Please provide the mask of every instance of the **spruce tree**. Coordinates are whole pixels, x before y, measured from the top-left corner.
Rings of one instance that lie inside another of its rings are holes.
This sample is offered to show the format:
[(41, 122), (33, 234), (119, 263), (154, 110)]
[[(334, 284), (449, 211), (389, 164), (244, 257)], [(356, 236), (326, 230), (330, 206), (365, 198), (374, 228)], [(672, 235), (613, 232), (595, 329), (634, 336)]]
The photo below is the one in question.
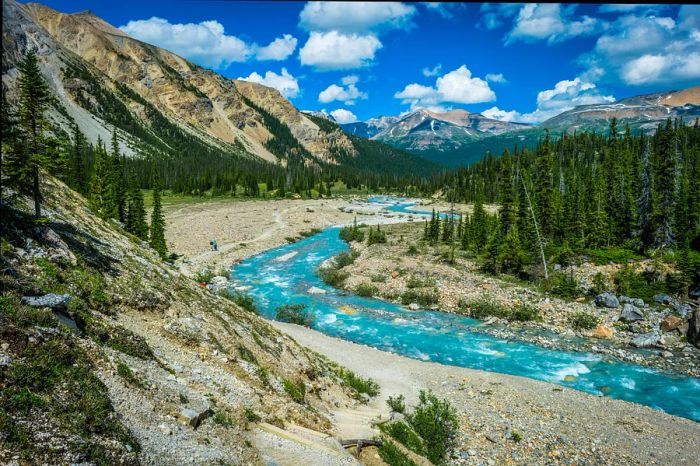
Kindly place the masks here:
[(93, 172), (89, 188), (88, 197), (90, 206), (95, 214), (104, 219), (108, 218), (111, 211), (110, 186), (111, 165), (103, 144), (100, 138), (98, 137), (93, 166)]
[(68, 171), (68, 186), (80, 193), (85, 194), (86, 190), (85, 172), (83, 164), (83, 160), (86, 149), (87, 142), (84, 135), (76, 123), (73, 127), (72, 144), (69, 152)]
[(108, 216), (119, 220), (124, 223), (126, 220), (126, 207), (127, 187), (124, 175), (125, 166), (125, 162), (119, 150), (119, 146), (115, 129), (112, 134), (110, 161), (109, 192)]
[(153, 197), (153, 208), (151, 216), (150, 235), (150, 244), (152, 248), (158, 252), (162, 259), (166, 259), (168, 251), (165, 239), (165, 223), (162, 211), (161, 198), (161, 180), (159, 175), (157, 172), (154, 176)]
[(146, 215), (143, 196), (142, 192), (137, 183), (136, 177), (132, 175), (129, 181), (129, 186), (127, 207), (126, 220), (126, 230), (143, 240), (148, 240), (148, 226), (146, 220)]
[(19, 128), (22, 144), (6, 155), (4, 165), (8, 184), (22, 194), (29, 194), (33, 197), (35, 217), (40, 217), (41, 213), (40, 170), (45, 161), (46, 140), (43, 133), (48, 123), (44, 115), (51, 98), (49, 89), (41, 74), (35, 53), (30, 50), (23, 59), (16, 65), (20, 73), (19, 82)]

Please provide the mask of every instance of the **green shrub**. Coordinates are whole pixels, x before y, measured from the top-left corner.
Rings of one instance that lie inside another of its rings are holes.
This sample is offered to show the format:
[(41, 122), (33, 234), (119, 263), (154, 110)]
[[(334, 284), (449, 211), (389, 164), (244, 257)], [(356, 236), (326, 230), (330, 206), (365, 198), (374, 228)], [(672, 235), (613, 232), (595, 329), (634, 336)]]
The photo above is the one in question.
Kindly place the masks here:
[(519, 432), (515, 431), (513, 431), (511, 435), (511, 439), (515, 442), (517, 443), (521, 441), (522, 440), (522, 436)]
[(392, 437), (402, 444), (410, 450), (422, 456), (426, 455), (426, 448), (422, 439), (408, 424), (402, 421), (397, 421), (386, 424), (382, 424), (380, 428), (382, 432)]
[(412, 303), (416, 303), (423, 306), (428, 306), (432, 305), (437, 304), (439, 300), (439, 296), (436, 290), (429, 292), (423, 292), (409, 289), (405, 291), (401, 294), (401, 304), (407, 305)]
[(573, 328), (580, 330), (588, 330), (596, 328), (599, 324), (601, 320), (600, 318), (590, 313), (583, 311), (579, 311), (572, 315), (569, 320)]
[(335, 367), (335, 373), (341, 380), (358, 394), (366, 394), (371, 397), (374, 397), (378, 395), (380, 390), (379, 386), (374, 380), (363, 378), (357, 375), (352, 371), (348, 369), (340, 367)]
[(376, 295), (379, 291), (377, 287), (373, 285), (365, 283), (357, 285), (355, 290), (358, 295), (364, 297), (371, 297)]
[(522, 304), (515, 306), (511, 309), (492, 301), (482, 299), (468, 302), (460, 302), (460, 307), (468, 312), (471, 317), (482, 320), (491, 316), (496, 317), (510, 321), (521, 321), (519, 322), (538, 320), (542, 319), (538, 309), (533, 306), (526, 304)]
[(424, 278), (419, 277), (415, 275), (411, 275), (406, 283), (406, 287), (411, 289), (416, 288), (428, 287), (432, 287), (436, 284), (434, 279), (428, 277)]
[(371, 281), (373, 282), (384, 283), (386, 282), (388, 278), (386, 275), (379, 273), (375, 274), (374, 273), (371, 277)]
[(427, 456), (433, 463), (438, 464), (442, 462), (453, 445), (456, 436), (458, 424), (456, 413), (448, 401), (439, 399), (430, 391), (421, 390), (419, 397), (419, 403), (415, 408), (413, 412), (407, 419), (412, 428), (424, 441)]
[(408, 246), (407, 253), (407, 254), (411, 255), (415, 255), (418, 254), (418, 250), (416, 246), (412, 244)]
[(283, 386), (285, 391), (290, 397), (294, 401), (300, 404), (303, 404), (306, 391), (306, 388), (304, 382), (299, 382), (298, 384), (286, 379), (283, 379)]
[(237, 305), (243, 309), (249, 312), (256, 314), (258, 313), (257, 307), (253, 299), (249, 294), (243, 292), (235, 291), (225, 288), (218, 292), (218, 295), (232, 301)]
[(376, 229), (369, 228), (367, 243), (369, 247), (369, 245), (378, 244), (387, 242), (385, 233), (381, 230), (378, 224)]
[(342, 286), (343, 284), (350, 276), (349, 272), (344, 271), (331, 267), (324, 267), (318, 269), (319, 276), (325, 283), (331, 286), (338, 287)]
[(393, 442), (385, 440), (379, 448), (378, 453), (383, 461), (390, 466), (416, 466), (418, 465), (414, 462), (396, 446)]
[(309, 327), (314, 324), (314, 317), (312, 313), (306, 309), (306, 304), (288, 304), (278, 307), (276, 310), (276, 319), (280, 321), (299, 325)]
[(347, 242), (355, 241), (360, 242), (364, 241), (364, 232), (360, 228), (355, 225), (352, 226), (344, 227), (340, 230), (340, 238)]
[(653, 302), (654, 295), (661, 293), (668, 293), (669, 291), (667, 284), (660, 275), (653, 271), (638, 273), (634, 271), (633, 267), (626, 262), (621, 269), (616, 274), (614, 279), (617, 292), (624, 295), (640, 298), (647, 302)]
[(605, 276), (601, 272), (597, 272), (593, 278), (592, 284), (591, 293), (595, 295), (602, 293), (608, 290), (608, 287), (606, 283)]
[(349, 252), (344, 252), (337, 255), (334, 259), (335, 266), (339, 269), (353, 264), (359, 255), (359, 251), (352, 250)]
[(242, 344), (239, 344), (237, 348), (240, 356), (241, 358), (242, 359), (248, 362), (257, 366), (258, 362), (256, 357), (254, 353)]
[(526, 304), (520, 304), (515, 307), (508, 318), (509, 321), (520, 321), (518, 322), (535, 321), (540, 320), (541, 318), (539, 311), (536, 307)]
[(578, 287), (578, 283), (574, 277), (570, 274), (560, 273), (553, 276), (551, 290), (554, 295), (564, 298), (576, 298), (579, 294)]
[(263, 419), (251, 409), (245, 406), (244, 411), (244, 415), (247, 421), (255, 423), (259, 422)]
[(401, 394), (395, 397), (393, 396), (389, 396), (386, 402), (389, 407), (393, 412), (404, 413), (406, 408), (405, 401), (405, 397)]
[(302, 231), (298, 234), (301, 236), (306, 238), (312, 236), (321, 232), (322, 230), (318, 228), (311, 228), (311, 229), (304, 231)]
[(231, 427), (234, 425), (234, 421), (225, 413), (221, 411), (219, 411), (214, 414), (213, 418), (213, 422), (224, 427)]
[(144, 388), (144, 384), (133, 372), (125, 363), (120, 361), (117, 365), (117, 374), (123, 378), (128, 384), (140, 388)]

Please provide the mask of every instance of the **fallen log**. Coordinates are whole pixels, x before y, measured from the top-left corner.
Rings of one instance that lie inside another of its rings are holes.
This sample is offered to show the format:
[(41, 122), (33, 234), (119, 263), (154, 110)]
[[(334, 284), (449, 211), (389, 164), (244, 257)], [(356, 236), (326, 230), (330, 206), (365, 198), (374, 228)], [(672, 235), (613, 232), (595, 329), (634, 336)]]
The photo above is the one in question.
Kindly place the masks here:
[(381, 447), (383, 443), (382, 440), (366, 439), (347, 439), (349, 440), (340, 441), (341, 446), (345, 448), (356, 447), (355, 457), (359, 457), (361, 452), (362, 448), (368, 446), (374, 446)]

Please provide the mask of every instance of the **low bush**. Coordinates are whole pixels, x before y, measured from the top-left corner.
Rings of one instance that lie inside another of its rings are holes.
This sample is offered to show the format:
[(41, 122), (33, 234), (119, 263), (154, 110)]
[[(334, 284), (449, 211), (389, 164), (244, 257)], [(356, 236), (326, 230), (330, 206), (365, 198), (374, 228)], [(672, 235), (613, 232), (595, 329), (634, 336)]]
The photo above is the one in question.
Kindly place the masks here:
[(579, 296), (578, 283), (576, 279), (571, 274), (559, 273), (552, 278), (551, 292), (555, 295), (564, 298), (572, 299)]
[(424, 278), (419, 277), (415, 275), (411, 275), (406, 283), (406, 287), (411, 289), (416, 288), (428, 287), (432, 287), (436, 284), (434, 279), (428, 277)]
[(220, 425), (224, 427), (231, 427), (235, 424), (232, 418), (230, 417), (225, 413), (221, 411), (219, 411), (214, 414), (213, 418), (213, 422), (218, 425)]
[(355, 251), (354, 249), (349, 252), (344, 252), (339, 254), (335, 256), (334, 261), (336, 268), (342, 268), (353, 264), (359, 255), (359, 252)]
[(126, 364), (120, 361), (117, 365), (117, 374), (121, 377), (130, 385), (140, 388), (144, 388), (144, 384), (133, 372)]
[(380, 429), (384, 433), (390, 436), (402, 444), (410, 450), (422, 456), (426, 455), (426, 447), (420, 436), (406, 423), (402, 421), (397, 421), (381, 425)]
[(385, 274), (377, 273), (378, 274), (373, 274), (371, 277), (371, 281), (373, 282), (384, 283), (386, 282), (388, 278)]
[(448, 401), (439, 399), (430, 391), (420, 391), (419, 398), (419, 403), (415, 408), (412, 414), (407, 417), (408, 422), (416, 433), (423, 439), (427, 458), (435, 464), (439, 464), (445, 459), (448, 452), (452, 447), (457, 433), (458, 423), (455, 410)]
[(517, 305), (512, 308), (508, 308), (493, 301), (481, 299), (467, 302), (461, 301), (459, 305), (462, 309), (469, 313), (471, 317), (482, 320), (488, 317), (496, 317), (510, 321), (518, 321), (522, 322), (527, 321), (540, 320), (541, 317), (538, 309), (533, 306), (526, 304)]
[(240, 307), (247, 311), (256, 314), (258, 313), (257, 307), (252, 297), (248, 294), (243, 292), (235, 291), (226, 288), (219, 291), (218, 295), (223, 297), (232, 301)]
[(539, 311), (536, 307), (526, 304), (521, 304), (516, 306), (512, 309), (509, 317), (508, 318), (509, 321), (519, 321), (517, 322), (536, 321), (541, 319)]
[(357, 375), (352, 371), (348, 369), (337, 366), (334, 369), (335, 374), (348, 386), (354, 390), (358, 395), (363, 393), (371, 397), (374, 397), (378, 395), (380, 390), (379, 385), (371, 379), (366, 379)]
[(397, 396), (389, 396), (386, 403), (393, 412), (404, 413), (406, 408), (405, 401), (405, 397), (401, 394)]
[(331, 286), (338, 287), (342, 286), (345, 281), (349, 277), (350, 273), (331, 267), (324, 267), (318, 269), (319, 276), (325, 283)]
[(572, 315), (569, 320), (573, 328), (580, 330), (590, 330), (596, 328), (599, 324), (601, 320), (600, 318), (588, 312), (583, 311), (579, 311)]
[(377, 225), (376, 229), (369, 228), (367, 243), (369, 247), (369, 245), (378, 244), (387, 242), (386, 238), (386, 234), (381, 230), (379, 225)]
[(385, 440), (379, 448), (378, 453), (383, 461), (390, 466), (416, 466), (418, 465), (414, 462), (396, 446), (393, 442)]
[(312, 236), (321, 232), (322, 230), (318, 228), (311, 228), (311, 229), (303, 231), (300, 232), (299, 235), (305, 238), (308, 237)]
[(347, 242), (355, 241), (356, 242), (360, 242), (364, 241), (364, 232), (360, 228), (355, 225), (352, 226), (344, 227), (340, 230), (340, 238)]
[(436, 290), (428, 292), (423, 292), (411, 289), (404, 291), (401, 295), (401, 304), (407, 305), (412, 303), (416, 303), (422, 306), (428, 306), (432, 305), (437, 304), (439, 300), (439, 296)]
[(358, 295), (364, 297), (370, 297), (374, 296), (379, 292), (378, 288), (374, 285), (366, 283), (362, 283), (357, 286), (355, 290)]
[(306, 304), (288, 304), (278, 307), (276, 310), (276, 319), (280, 321), (310, 327), (314, 322), (314, 318), (312, 313), (306, 309)]
[(407, 250), (407, 254), (411, 255), (415, 255), (418, 254), (418, 249), (415, 245), (411, 244), (408, 248)]

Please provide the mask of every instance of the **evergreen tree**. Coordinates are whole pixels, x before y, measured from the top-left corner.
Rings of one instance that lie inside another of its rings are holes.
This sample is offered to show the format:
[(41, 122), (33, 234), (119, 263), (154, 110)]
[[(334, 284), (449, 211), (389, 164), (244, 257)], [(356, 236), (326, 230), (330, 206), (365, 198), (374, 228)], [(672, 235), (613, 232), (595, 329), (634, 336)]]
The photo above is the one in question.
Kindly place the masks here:
[(142, 192), (136, 181), (136, 177), (132, 175), (129, 181), (128, 200), (127, 204), (126, 223), (126, 230), (143, 240), (148, 240), (148, 226), (146, 222), (146, 215), (143, 196)]
[(93, 172), (90, 184), (88, 196), (90, 206), (95, 214), (104, 219), (109, 218), (109, 213), (112, 211), (110, 193), (111, 167), (108, 156), (105, 150), (104, 145), (98, 136), (93, 165)]
[(51, 99), (49, 89), (41, 75), (35, 53), (30, 50), (23, 59), (16, 65), (20, 73), (19, 84), (19, 127), (21, 143), (16, 145), (11, 152), (4, 156), (4, 167), (7, 179), (7, 184), (22, 194), (27, 194), (33, 196), (35, 217), (39, 218), (41, 214), (40, 169), (46, 162), (46, 139), (43, 134), (48, 124), (44, 114)]
[(654, 235), (655, 245), (661, 247), (670, 246), (676, 240), (673, 226), (676, 188), (677, 138), (671, 121), (669, 118), (664, 129), (660, 124), (655, 137), (656, 143), (656, 148), (654, 168), (654, 192), (653, 223), (655, 228)]
[(86, 186), (85, 171), (83, 161), (87, 146), (87, 142), (84, 135), (76, 123), (73, 127), (72, 145), (69, 152), (68, 171), (68, 185), (74, 190), (83, 194), (86, 194)]
[(153, 249), (157, 251), (162, 258), (166, 258), (168, 252), (165, 237), (165, 223), (162, 211), (161, 198), (161, 182), (159, 174), (154, 174), (153, 199), (153, 210), (151, 215), (150, 236), (150, 244)]
[(486, 244), (489, 232), (488, 229), (488, 221), (486, 212), (483, 205), (483, 196), (478, 195), (475, 202), (473, 213), (471, 220), (471, 243), (476, 251), (480, 251)]
[(126, 207), (127, 187), (124, 175), (125, 165), (124, 160), (120, 154), (116, 131), (113, 131), (111, 144), (110, 163), (109, 198), (108, 211), (107, 215), (112, 218), (118, 219), (122, 222), (126, 222)]

